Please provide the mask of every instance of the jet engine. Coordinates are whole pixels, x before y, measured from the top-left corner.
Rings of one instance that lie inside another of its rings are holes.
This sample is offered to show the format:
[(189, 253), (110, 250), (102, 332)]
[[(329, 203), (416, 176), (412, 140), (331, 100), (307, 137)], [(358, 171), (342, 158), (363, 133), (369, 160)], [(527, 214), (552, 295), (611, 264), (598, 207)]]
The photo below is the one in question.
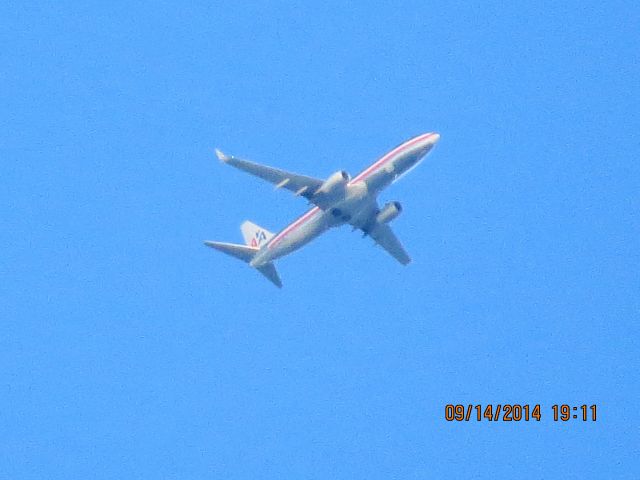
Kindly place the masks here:
[(338, 171), (331, 175), (318, 189), (315, 193), (315, 195), (333, 196), (333, 195), (343, 191), (345, 186), (350, 180), (350, 175), (345, 171)]
[(400, 203), (396, 201), (385, 204), (376, 217), (376, 221), (381, 224), (388, 223), (397, 217), (402, 211), (402, 207)]

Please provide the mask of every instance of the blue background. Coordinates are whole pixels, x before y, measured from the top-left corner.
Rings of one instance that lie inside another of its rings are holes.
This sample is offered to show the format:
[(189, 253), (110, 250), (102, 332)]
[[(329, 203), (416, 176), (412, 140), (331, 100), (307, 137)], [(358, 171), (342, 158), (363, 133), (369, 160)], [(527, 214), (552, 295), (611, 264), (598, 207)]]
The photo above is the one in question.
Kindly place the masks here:
[[(0, 478), (227, 478), (638, 478), (640, 441), (638, 399), (640, 283), (638, 196), (640, 10), (635, 2), (409, 2), (349, 5), (343, 3), (232, 2), (126, 2), (19, 2), (1, 7), (0, 154), (2, 159), (0, 252)], [(204, 239), (240, 242), (239, 223), (248, 218), (276, 232), (307, 208), (304, 202), (216, 161), (212, 149), (322, 178), (343, 167), (354, 174), (398, 143), (425, 131), (439, 131), (443, 139), (420, 167), (381, 195), (383, 201), (400, 200), (405, 209), (393, 226), (415, 261), (406, 268), (347, 228), (334, 230), (277, 264), (285, 286), (281, 291), (241, 263), (201, 245)], [(542, 404), (541, 422), (445, 422), (447, 403)], [(598, 404), (598, 422), (553, 422), (551, 404)]]

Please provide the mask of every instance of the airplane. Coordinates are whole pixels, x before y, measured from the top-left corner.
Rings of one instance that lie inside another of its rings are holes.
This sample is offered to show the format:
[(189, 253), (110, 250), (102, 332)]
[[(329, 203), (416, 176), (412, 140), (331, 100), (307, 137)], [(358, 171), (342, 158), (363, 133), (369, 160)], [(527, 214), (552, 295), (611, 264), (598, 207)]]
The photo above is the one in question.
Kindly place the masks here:
[(280, 289), (283, 285), (274, 265), (274, 261), (297, 250), (331, 228), (348, 224), (372, 239), (404, 266), (412, 261), (388, 224), (402, 212), (402, 205), (396, 201), (387, 203), (381, 208), (378, 203), (377, 198), (381, 191), (417, 166), (439, 141), (440, 135), (432, 131), (412, 138), (391, 150), (353, 178), (344, 170), (337, 171), (325, 180), (297, 174), (226, 155), (216, 148), (216, 155), (220, 161), (274, 184), (276, 189), (284, 188), (299, 196), (306, 198), (313, 207), (278, 233), (274, 234), (249, 221), (242, 223), (241, 229), (246, 245), (209, 241), (204, 242), (206, 246), (211, 247), (243, 261), (256, 269)]

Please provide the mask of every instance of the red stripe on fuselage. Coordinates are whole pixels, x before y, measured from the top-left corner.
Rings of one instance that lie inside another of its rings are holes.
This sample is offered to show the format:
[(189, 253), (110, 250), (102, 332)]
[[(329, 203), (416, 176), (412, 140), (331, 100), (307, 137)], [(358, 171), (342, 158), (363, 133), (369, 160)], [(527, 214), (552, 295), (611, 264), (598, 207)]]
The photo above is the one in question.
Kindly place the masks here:
[(350, 181), (351, 184), (363, 180), (378, 170), (388, 161), (396, 155), (419, 142), (427, 139), (436, 134), (432, 133), (419, 136), (397, 147), (385, 155)]
[[(419, 142), (427, 139), (435, 134), (430, 132), (429, 134), (421, 135), (400, 145), (385, 155), (350, 181), (349, 185), (363, 180), (378, 170), (388, 161), (398, 154)], [(303, 224), (321, 209), (318, 207), (314, 207), (287, 227), (269, 242), (268, 247), (270, 249), (274, 247), (288, 234)]]
[(304, 223), (321, 209), (318, 207), (314, 207), (299, 218), (274, 237), (270, 243), (269, 242), (268, 248), (272, 248), (279, 242), (289, 233)]

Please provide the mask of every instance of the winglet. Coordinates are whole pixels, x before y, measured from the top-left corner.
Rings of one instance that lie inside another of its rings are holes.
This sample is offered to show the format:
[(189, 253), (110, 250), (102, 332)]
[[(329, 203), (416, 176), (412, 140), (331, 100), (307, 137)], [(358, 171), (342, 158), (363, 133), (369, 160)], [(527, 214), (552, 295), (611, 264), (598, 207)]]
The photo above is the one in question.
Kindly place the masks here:
[(216, 148), (215, 151), (215, 153), (218, 159), (221, 161), (226, 163), (229, 159), (230, 157), (225, 154), (220, 150)]

